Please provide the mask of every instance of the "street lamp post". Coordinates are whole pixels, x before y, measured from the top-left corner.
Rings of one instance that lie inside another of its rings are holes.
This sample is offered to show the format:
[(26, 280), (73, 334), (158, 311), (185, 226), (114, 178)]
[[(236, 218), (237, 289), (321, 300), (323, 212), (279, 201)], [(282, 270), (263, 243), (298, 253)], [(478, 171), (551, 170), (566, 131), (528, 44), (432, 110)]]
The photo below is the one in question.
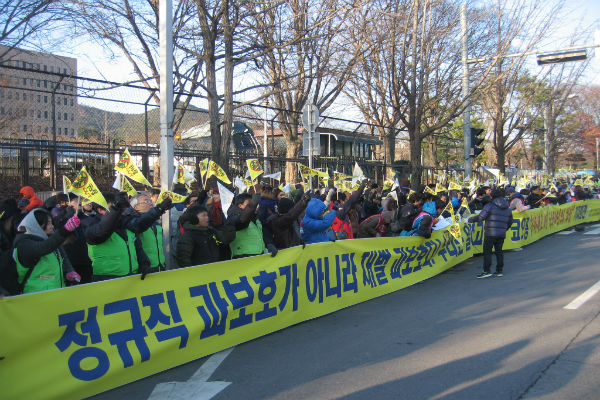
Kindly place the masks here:
[(598, 178), (599, 164), (599, 146), (600, 138), (596, 137), (595, 139), (596, 151), (596, 178)]

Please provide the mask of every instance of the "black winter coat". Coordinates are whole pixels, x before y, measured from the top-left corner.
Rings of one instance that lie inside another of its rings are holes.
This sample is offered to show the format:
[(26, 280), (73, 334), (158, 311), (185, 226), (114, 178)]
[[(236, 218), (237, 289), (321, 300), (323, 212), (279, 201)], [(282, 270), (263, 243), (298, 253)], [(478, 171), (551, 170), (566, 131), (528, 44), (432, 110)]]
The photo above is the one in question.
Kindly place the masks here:
[(489, 203), (485, 205), (483, 209), (479, 214), (469, 218), (468, 222), (476, 222), (485, 221), (484, 234), (487, 237), (506, 238), (506, 231), (511, 227), (513, 220), (512, 210), (510, 210), (508, 203), (502, 196), (494, 199)]
[(183, 227), (185, 231), (180, 238), (176, 246), (176, 258), (178, 267), (186, 267), (205, 264), (222, 261), (221, 256), (220, 246), (228, 244), (235, 239), (235, 229), (233, 225), (223, 225), (221, 229), (215, 229), (211, 227), (199, 227), (186, 222)]
[(299, 229), (298, 218), (306, 208), (308, 203), (305, 199), (301, 199), (286, 213), (282, 215), (278, 214), (271, 215), (267, 220), (267, 225), (273, 234), (275, 246), (279, 249), (283, 249), (299, 245), (303, 243), (299, 233)]

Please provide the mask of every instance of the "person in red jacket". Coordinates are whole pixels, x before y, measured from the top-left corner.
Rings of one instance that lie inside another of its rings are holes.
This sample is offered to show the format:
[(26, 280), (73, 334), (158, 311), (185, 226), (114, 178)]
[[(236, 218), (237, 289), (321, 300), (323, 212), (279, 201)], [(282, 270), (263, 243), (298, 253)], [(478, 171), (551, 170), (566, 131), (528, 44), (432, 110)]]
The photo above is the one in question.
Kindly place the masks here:
[(28, 212), (36, 208), (39, 208), (43, 206), (43, 202), (40, 198), (36, 196), (34, 189), (30, 186), (25, 186), (20, 189), (21, 199), (26, 199), (30, 202), (24, 209)]

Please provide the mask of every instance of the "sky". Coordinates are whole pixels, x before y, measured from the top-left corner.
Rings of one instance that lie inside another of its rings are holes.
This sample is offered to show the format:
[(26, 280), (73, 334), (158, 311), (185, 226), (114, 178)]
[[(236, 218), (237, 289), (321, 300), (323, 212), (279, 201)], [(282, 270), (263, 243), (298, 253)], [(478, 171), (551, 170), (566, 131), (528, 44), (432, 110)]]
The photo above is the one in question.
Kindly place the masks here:
[[(542, 52), (547, 52), (563, 48), (565, 44), (571, 40), (574, 35), (591, 37), (585, 44), (594, 44), (594, 31), (598, 30), (595, 44), (600, 44), (600, 0), (566, 0), (562, 14), (565, 22), (559, 25), (559, 29), (549, 37), (534, 50)], [(117, 54), (110, 54), (92, 41), (69, 42), (69, 51), (57, 52), (62, 55), (78, 58), (78, 76), (102, 79), (118, 82), (132, 81), (136, 79), (128, 62)], [(593, 50), (588, 50), (588, 55), (593, 57), (581, 83), (600, 85), (600, 48)], [(103, 108), (113, 108), (124, 112), (122, 105), (116, 104), (107, 104), (103, 102)], [(129, 112), (139, 112), (138, 107), (132, 107)], [(535, 68), (535, 56), (532, 56), (532, 68)], [(585, 27), (587, 32), (580, 32)]]

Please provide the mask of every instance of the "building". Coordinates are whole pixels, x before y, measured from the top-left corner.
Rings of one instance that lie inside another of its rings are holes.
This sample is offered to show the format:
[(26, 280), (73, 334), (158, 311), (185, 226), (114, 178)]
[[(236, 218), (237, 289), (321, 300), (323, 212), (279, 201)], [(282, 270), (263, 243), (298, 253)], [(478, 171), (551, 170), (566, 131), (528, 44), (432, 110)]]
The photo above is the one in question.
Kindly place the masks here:
[(75, 77), (77, 73), (77, 59), (19, 49), (10, 49), (4, 46), (0, 46), (0, 52), (2, 56), (0, 60), (0, 136), (5, 138), (10, 137), (21, 139), (26, 138), (38, 138), (52, 140), (75, 140), (77, 136), (78, 125), (77, 104), (77, 82)]

